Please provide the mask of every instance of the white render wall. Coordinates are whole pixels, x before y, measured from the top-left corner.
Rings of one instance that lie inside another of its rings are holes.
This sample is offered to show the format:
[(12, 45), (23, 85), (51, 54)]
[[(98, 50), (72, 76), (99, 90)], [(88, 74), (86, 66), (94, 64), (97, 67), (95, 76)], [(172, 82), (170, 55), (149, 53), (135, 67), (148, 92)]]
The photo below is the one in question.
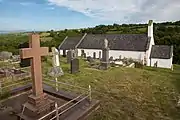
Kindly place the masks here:
[[(123, 58), (125, 57), (126, 58), (130, 58), (138, 60), (143, 60), (143, 58), (145, 54), (145, 52), (133, 51), (128, 51), (114, 50), (110, 50), (109, 53), (109, 57), (111, 57), (111, 56), (115, 59), (119, 59), (120, 54), (122, 59)], [(98, 49), (78, 49), (78, 56), (81, 56), (81, 50), (85, 50), (84, 51), (86, 54), (86, 56), (90, 56), (93, 57), (93, 52), (96, 52), (96, 58), (100, 57), (99, 56), (99, 51), (101, 51), (101, 58), (102, 56), (102, 50)]]
[(171, 68), (172, 66), (172, 57), (169, 59), (163, 59), (151, 58), (151, 66), (153, 67), (157, 60), (158, 64), (157, 62), (157, 67), (164, 68)]
[[(63, 55), (63, 50), (59, 50), (60, 55)], [(68, 49), (67, 51), (66, 49), (66, 55), (67, 53)]]

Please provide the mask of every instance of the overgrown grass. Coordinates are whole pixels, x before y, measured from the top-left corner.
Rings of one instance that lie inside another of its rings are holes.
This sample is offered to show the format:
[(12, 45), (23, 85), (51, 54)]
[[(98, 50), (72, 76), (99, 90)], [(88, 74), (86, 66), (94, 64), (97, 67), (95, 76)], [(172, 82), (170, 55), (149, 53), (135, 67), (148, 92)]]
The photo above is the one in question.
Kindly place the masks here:
[[(103, 71), (94, 69), (88, 69), (89, 64), (80, 59), (80, 72), (76, 74), (69, 74), (70, 65), (66, 63), (66, 59), (61, 57), (61, 65), (65, 75), (58, 78), (58, 81), (68, 83), (74, 85), (83, 87), (88, 89), (88, 86), (91, 85), (93, 90), (92, 97), (101, 101), (101, 105), (98, 111), (90, 116), (89, 120), (180, 120), (180, 113), (178, 108), (176, 107), (180, 90), (180, 65), (174, 65), (174, 71), (167, 69), (144, 67), (143, 69), (131, 68), (122, 68), (124, 67), (116, 68), (111, 68), (107, 71)], [(46, 62), (42, 63), (43, 74), (47, 74), (48, 70), (52, 67), (50, 58)], [(66, 89), (66, 90), (78, 92), (82, 92), (81, 90), (61, 85), (62, 89)], [(53, 78), (47, 77), (51, 79)]]

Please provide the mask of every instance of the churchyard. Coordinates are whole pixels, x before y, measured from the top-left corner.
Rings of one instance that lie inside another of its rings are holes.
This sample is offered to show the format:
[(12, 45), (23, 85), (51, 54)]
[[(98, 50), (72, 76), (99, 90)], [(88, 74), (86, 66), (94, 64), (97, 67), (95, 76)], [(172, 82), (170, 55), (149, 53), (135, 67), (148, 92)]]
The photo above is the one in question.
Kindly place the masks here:
[[(180, 118), (179, 113), (179, 109), (177, 105), (179, 99), (180, 83), (179, 84), (180, 76), (180, 66), (174, 64), (174, 71), (167, 69), (153, 68), (147, 67), (143, 67), (143, 69), (136, 68), (118, 67), (111, 67), (107, 70), (92, 69), (90, 64), (83, 58), (79, 57), (79, 72), (71, 75), (70, 68), (70, 64), (66, 62), (68, 58), (60, 56), (60, 65), (64, 73), (64, 75), (58, 77), (57, 79), (59, 83), (59, 89), (61, 89), (79, 94), (84, 92), (84, 89), (88, 89), (90, 84), (92, 91), (92, 98), (100, 100), (100, 108), (91, 115), (88, 119), (91, 120), (115, 120), (119, 119), (130, 120), (128, 119), (137, 120), (152, 119), (161, 120), (159, 119), (168, 120), (177, 120)], [(42, 81), (55, 87), (55, 83), (50, 81), (54, 79), (47, 74), (52, 67), (52, 57), (48, 56), (46, 61), (42, 62), (43, 80)], [(10, 63), (6, 62), (0, 64), (2, 68), (2, 66), (14, 66)], [(27, 68), (22, 68), (23, 70), (30, 71), (30, 67), (25, 67)], [(18, 64), (15, 64), (16, 68), (20, 68)], [(7, 95), (2, 97), (8, 97), (9, 94), (5, 93)], [(28, 83), (20, 83), (21, 85)]]

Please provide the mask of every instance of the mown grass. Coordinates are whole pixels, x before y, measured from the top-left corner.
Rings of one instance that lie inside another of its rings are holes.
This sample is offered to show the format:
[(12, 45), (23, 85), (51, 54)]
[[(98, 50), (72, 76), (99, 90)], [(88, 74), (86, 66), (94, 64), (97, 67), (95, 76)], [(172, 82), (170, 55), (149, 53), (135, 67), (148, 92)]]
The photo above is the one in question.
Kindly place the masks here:
[[(89, 69), (88, 64), (84, 60), (80, 59), (80, 72), (76, 74), (69, 74), (70, 65), (66, 63), (66, 59), (61, 57), (61, 65), (65, 75), (58, 78), (58, 81), (68, 83), (76, 86), (80, 86), (88, 89), (88, 86), (91, 85), (92, 89), (92, 97), (101, 101), (100, 108), (93, 114), (89, 118), (89, 120), (180, 120), (180, 113), (178, 108), (176, 107), (180, 90), (180, 65), (174, 65), (174, 71), (167, 69), (154, 68), (146, 67), (144, 69), (130, 68), (111, 68), (106, 71), (102, 71), (94, 69)], [(52, 67), (51, 63), (51, 59), (46, 60), (48, 61), (42, 63), (43, 73), (47, 75), (48, 70)], [(82, 92), (80, 89), (68, 87), (66, 86), (60, 85), (60, 88), (79, 93)], [(53, 79), (49, 77), (45, 78)]]

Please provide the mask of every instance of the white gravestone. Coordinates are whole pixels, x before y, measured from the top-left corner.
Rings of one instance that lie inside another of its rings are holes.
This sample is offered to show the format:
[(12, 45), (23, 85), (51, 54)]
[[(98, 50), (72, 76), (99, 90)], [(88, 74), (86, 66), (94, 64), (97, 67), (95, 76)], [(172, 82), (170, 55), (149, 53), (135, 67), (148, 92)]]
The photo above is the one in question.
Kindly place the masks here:
[(52, 49), (52, 53), (53, 55), (52, 60), (53, 68), (50, 70), (49, 75), (55, 78), (56, 86), (55, 84), (56, 88), (56, 91), (58, 91), (58, 82), (57, 77), (64, 75), (64, 73), (61, 67), (60, 68), (59, 54), (58, 50), (54, 47), (50, 48)]
[(52, 57), (53, 65), (54, 67), (59, 66), (60, 66), (59, 58), (59, 54), (58, 50), (54, 47), (52, 47), (53, 59)]
[(104, 48), (108, 48), (108, 40), (106, 39), (104, 39)]

